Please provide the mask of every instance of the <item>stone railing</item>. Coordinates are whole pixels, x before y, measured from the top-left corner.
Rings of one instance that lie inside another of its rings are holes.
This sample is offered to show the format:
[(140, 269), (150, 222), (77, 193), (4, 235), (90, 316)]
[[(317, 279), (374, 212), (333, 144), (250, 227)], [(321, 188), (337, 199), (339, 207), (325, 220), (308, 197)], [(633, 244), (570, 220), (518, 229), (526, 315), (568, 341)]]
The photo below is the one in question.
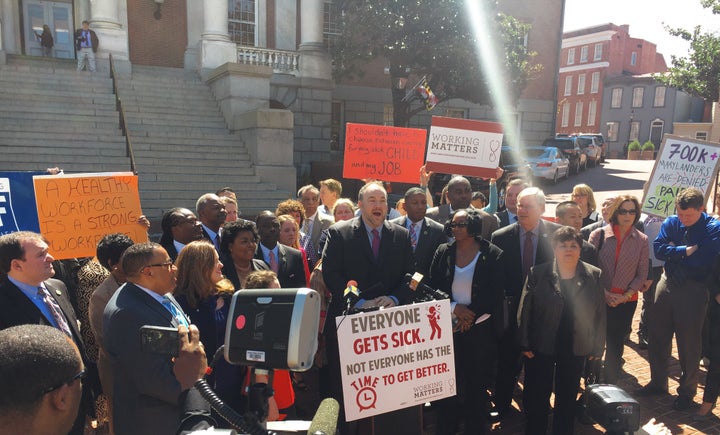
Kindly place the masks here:
[(294, 51), (286, 51), (243, 46), (237, 46), (238, 62), (240, 64), (263, 65), (272, 67), (275, 73), (296, 74), (299, 70), (299, 53)]

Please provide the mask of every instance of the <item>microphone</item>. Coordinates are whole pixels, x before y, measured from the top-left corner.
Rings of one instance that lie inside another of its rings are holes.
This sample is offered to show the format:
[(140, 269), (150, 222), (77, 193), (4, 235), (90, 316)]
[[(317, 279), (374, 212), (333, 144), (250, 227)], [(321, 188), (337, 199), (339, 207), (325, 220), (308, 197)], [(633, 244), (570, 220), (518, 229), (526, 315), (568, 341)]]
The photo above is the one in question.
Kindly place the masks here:
[(345, 289), (343, 293), (343, 297), (346, 302), (346, 306), (345, 313), (350, 313), (351, 309), (357, 302), (360, 298), (360, 293), (357, 287), (357, 282), (354, 280), (349, 280)]
[(448, 294), (438, 289), (434, 289), (427, 285), (422, 283), (421, 282), (424, 277), (421, 273), (417, 272), (412, 275), (405, 273), (405, 280), (409, 289), (413, 291), (413, 301), (421, 301), (429, 298), (432, 300), (442, 300), (451, 298)]
[(340, 408), (338, 401), (332, 398), (326, 398), (321, 403), (312, 420), (306, 435), (334, 435), (336, 432), (337, 422), (339, 414)]

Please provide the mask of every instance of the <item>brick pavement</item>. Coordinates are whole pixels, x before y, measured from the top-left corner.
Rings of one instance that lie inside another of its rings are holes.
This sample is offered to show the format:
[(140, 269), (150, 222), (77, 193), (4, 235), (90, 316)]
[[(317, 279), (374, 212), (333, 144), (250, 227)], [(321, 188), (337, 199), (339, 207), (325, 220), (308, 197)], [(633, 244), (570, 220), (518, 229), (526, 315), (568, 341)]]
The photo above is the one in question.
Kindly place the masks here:
[[(671, 395), (635, 398), (640, 403), (641, 415), (641, 421), (644, 425), (652, 416), (658, 421), (662, 422), (675, 434), (687, 435), (692, 434), (720, 434), (720, 408), (714, 409), (714, 417), (700, 423), (692, 421), (693, 410), (686, 412), (674, 411), (671, 406), (674, 399), (680, 373), (680, 368), (677, 356), (677, 349), (673, 340), (672, 357), (669, 368), (670, 375), (669, 388)], [(622, 388), (632, 396), (636, 389), (647, 384), (650, 378), (650, 372), (647, 360), (647, 350), (642, 350), (638, 347), (636, 333), (640, 316), (640, 305), (639, 303), (633, 321), (633, 330), (630, 341), (625, 347), (624, 357), (626, 361), (618, 386)], [(514, 412), (500, 424), (495, 426), (491, 432), (494, 435), (516, 435), (524, 433), (524, 422), (523, 417), (519, 410), (518, 404), (521, 400), (521, 396), (517, 393), (513, 404)], [(593, 426), (576, 423), (574, 432), (579, 435), (601, 434), (605, 431), (598, 425)], [(434, 433), (434, 417), (431, 411), (426, 413), (425, 433), (429, 435)], [(706, 371), (701, 367), (702, 372), (699, 386), (695, 401), (699, 404), (702, 400)]]

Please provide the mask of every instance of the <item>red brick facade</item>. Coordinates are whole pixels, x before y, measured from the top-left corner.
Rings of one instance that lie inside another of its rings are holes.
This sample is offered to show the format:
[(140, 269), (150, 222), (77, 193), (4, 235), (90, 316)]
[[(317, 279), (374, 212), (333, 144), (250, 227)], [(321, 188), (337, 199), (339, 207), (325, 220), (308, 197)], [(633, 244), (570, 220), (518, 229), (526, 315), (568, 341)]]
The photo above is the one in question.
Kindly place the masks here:
[(130, 61), (134, 64), (183, 68), (184, 62), (184, 56), (187, 45), (187, 14), (185, 1), (164, 1), (161, 10), (161, 20), (154, 19), (155, 3), (149, 0), (127, 0), (129, 51)]

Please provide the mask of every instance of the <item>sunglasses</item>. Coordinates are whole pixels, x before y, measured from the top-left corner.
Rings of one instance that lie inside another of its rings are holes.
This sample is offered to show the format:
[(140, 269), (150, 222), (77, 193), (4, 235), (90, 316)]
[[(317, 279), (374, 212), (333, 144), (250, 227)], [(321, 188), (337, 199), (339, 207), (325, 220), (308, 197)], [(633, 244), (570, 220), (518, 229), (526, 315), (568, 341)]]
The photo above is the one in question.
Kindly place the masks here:
[(80, 372), (68, 379), (55, 386), (51, 387), (45, 389), (40, 392), (40, 396), (42, 396), (58, 389), (65, 385), (69, 385), (78, 379), (85, 379), (87, 375), (86, 369), (80, 370)]
[(453, 222), (448, 225), (449, 228), (463, 228), (468, 226), (468, 222), (464, 222), (458, 223)]
[(631, 215), (635, 215), (637, 214), (637, 210), (635, 209), (625, 209), (622, 208), (618, 209), (618, 214), (621, 215), (625, 215), (629, 214)]

